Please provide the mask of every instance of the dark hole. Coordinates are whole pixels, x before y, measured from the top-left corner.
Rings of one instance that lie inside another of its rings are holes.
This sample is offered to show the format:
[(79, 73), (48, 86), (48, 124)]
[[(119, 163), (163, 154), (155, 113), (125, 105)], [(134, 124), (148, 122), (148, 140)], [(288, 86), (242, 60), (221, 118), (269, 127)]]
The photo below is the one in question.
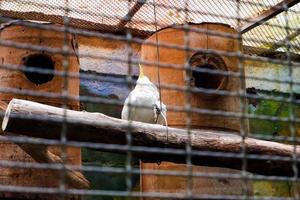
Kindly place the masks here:
[(36, 84), (41, 84), (46, 83), (52, 80), (54, 76), (54, 64), (52, 60), (49, 56), (42, 54), (36, 54), (28, 56), (24, 60), (25, 72), (25, 76), (32, 82)]
[[(218, 74), (214, 74), (209, 72), (205, 72), (193, 71), (192, 76), (193, 74), (194, 82), (195, 86), (198, 87), (208, 89), (218, 89), (220, 86), (224, 77), (222, 75)], [(206, 69), (215, 70), (218, 68), (210, 64), (203, 64), (202, 65), (198, 65), (195, 67), (202, 69)]]

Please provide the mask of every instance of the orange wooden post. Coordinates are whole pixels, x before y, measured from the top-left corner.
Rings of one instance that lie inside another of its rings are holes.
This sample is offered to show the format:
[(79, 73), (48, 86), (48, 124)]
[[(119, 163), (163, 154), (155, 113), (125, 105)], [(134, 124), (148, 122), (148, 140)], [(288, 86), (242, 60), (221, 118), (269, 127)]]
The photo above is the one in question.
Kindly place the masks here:
[[(44, 94), (61, 96), (64, 89), (64, 77), (51, 73), (46, 74), (30, 72), (25, 72), (21, 70), (21, 65), (40, 68), (60, 72), (64, 71), (63, 64), (64, 56), (60, 53), (51, 54), (42, 50), (36, 51), (16, 47), (0, 46), (1, 57), (1, 64), (8, 65), (14, 65), (18, 67), (14, 69), (0, 68), (0, 87), (2, 91), (0, 94), (0, 102), (8, 103), (13, 98), (25, 99), (52, 105), (59, 106), (63, 104), (63, 99), (58, 97), (48, 97)], [(27, 27), (16, 25), (12, 25), (3, 29), (0, 33), (1, 40), (9, 40), (17, 44), (38, 45), (49, 48), (62, 48), (64, 44), (64, 33)], [(19, 169), (15, 168), (1, 167), (0, 170), (1, 177), (0, 184), (7, 185), (42, 187), (57, 187), (59, 183), (59, 177), (52, 177), (48, 170), (30, 169)], [(6, 142), (0, 142), (0, 160), (4, 160), (28, 162), (34, 162), (31, 157), (27, 154), (14, 143)], [(0, 193), (0, 197), (42, 199), (58, 199), (54, 195), (50, 195), (18, 193), (6, 193)], [(67, 147), (67, 163), (81, 165), (81, 152), (80, 148), (75, 148)], [(67, 94), (75, 97), (79, 97), (79, 78), (69, 77), (68, 80)], [(79, 74), (79, 61), (77, 56), (68, 56), (68, 72)], [(71, 53), (77, 51), (76, 41), (73, 35), (67, 34), (69, 48)], [(68, 108), (79, 110), (79, 101), (76, 99), (68, 100), (67, 104)], [(49, 148), (55, 155), (60, 155), (60, 148), (52, 146)], [(32, 96), (28, 91), (36, 93)], [(5, 88), (9, 91), (4, 92)]]
[[(228, 52), (236, 52), (240, 50), (241, 44), (239, 40), (226, 37), (207, 34), (204, 30), (214, 31), (220, 34), (232, 34), (232, 36), (237, 36), (237, 32), (232, 28), (224, 24), (208, 23), (203, 23), (196, 25), (190, 25), (191, 29), (196, 29), (203, 32), (197, 32), (189, 31), (187, 35), (189, 39), (189, 46), (192, 48), (199, 48), (199, 51), (192, 51), (187, 54), (185, 50), (164, 47), (160, 46), (158, 51), (156, 46), (150, 45), (146, 43), (142, 45), (141, 54), (142, 60), (156, 62), (158, 57), (157, 52), (159, 53), (159, 62), (166, 64), (177, 64), (183, 67), (186, 60), (194, 67), (223, 70), (223, 72), (229, 71), (234, 72), (238, 72), (238, 58), (221, 55), (214, 55), (201, 52), (200, 49), (218, 50)], [(214, 178), (199, 178), (193, 178), (193, 187), (192, 189), (195, 194), (228, 195), (240, 195), (243, 193), (241, 180), (234, 179)], [(192, 93), (190, 101), (192, 107), (196, 108), (235, 112), (240, 112), (240, 104), (241, 100), (239, 97), (215, 95), (210, 95), (199, 93)], [(216, 92), (223, 90), (233, 92), (238, 92), (243, 84), (238, 77), (193, 72), (191, 75), (193, 77), (192, 86), (210, 89)], [(175, 192), (179, 193), (186, 192), (188, 177), (179, 177), (147, 175), (142, 175), (141, 182), (141, 190), (144, 192)], [(191, 128), (195, 129), (199, 128), (203, 128), (219, 130), (229, 130), (239, 132), (241, 128), (240, 118), (228, 117), (217, 115), (194, 113), (191, 116)], [(184, 47), (185, 41), (185, 30), (176, 28), (166, 28), (154, 34), (145, 41), (155, 43), (157, 38), (159, 43), (162, 43)], [(166, 85), (186, 86), (187, 72), (183, 69), (165, 68), (161, 66), (159, 69), (160, 75), (160, 83)], [(187, 104), (184, 91), (178, 91), (167, 89), (161, 89), (162, 97), (162, 101), (168, 106), (183, 106)], [(142, 163), (140, 168), (145, 169), (174, 170), (184, 171), (187, 170), (186, 165), (182, 165), (166, 162), (160, 164), (154, 163)], [(186, 116), (186, 112), (180, 112), (168, 111), (168, 122), (170, 127), (187, 127)], [(207, 167), (193, 167), (193, 172), (214, 173), (240, 173), (239, 171), (230, 169)], [(154, 83), (158, 84), (158, 68), (154, 65), (144, 65), (144, 72)]]

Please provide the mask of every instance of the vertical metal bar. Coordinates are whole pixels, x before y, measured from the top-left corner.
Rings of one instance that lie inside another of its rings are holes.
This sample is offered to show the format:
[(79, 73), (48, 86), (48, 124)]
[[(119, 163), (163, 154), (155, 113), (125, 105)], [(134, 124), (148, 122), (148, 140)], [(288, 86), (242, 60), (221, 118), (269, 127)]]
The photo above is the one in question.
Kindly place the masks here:
[[(157, 15), (156, 6), (156, 2), (157, 1), (153, 0), (154, 19), (155, 29), (155, 33), (156, 47), (156, 51), (157, 57), (156, 61), (157, 73), (158, 86), (159, 94), (160, 106), (160, 110), (162, 110), (162, 98), (161, 94), (160, 73), (160, 52), (159, 47), (158, 30)], [(167, 143), (168, 141), (168, 131), (167, 133)]]
[(288, 109), (289, 117), (288, 115), (289, 121), (289, 126), (290, 134), (292, 138), (293, 149), (292, 164), (292, 169), (294, 173), (294, 175), (292, 178), (292, 186), (289, 190), (293, 189), (293, 194), (290, 190), (290, 194), (292, 194), (292, 199), (299, 199), (299, 196), (297, 186), (298, 175), (297, 158), (296, 152), (297, 148), (297, 144), (296, 139), (297, 141), (295, 118), (296, 120), (295, 113), (295, 108), (294, 106), (295, 98), (293, 90), (294, 90), (293, 81), (293, 73), (294, 71), (292, 66), (291, 65), (291, 43), (288, 36), (290, 35), (290, 29), (288, 17), (288, 10), (289, 8), (287, 4), (283, 4), (284, 13), (285, 25), (285, 32), (286, 36), (284, 40), (284, 41), (286, 48), (286, 58), (288, 62), (288, 66), (289, 90), (289, 100)]
[[(126, 172), (126, 179), (125, 177), (126, 183), (126, 191), (128, 196), (130, 196), (132, 191), (132, 164), (131, 166), (132, 158), (132, 154), (131, 150), (132, 144), (132, 140), (131, 125), (132, 121), (130, 119), (129, 123), (129, 127), (126, 134), (126, 145), (127, 147), (125, 168)], [(131, 62), (132, 56), (132, 34), (130, 30), (131, 25), (131, 21), (127, 21), (129, 22), (127, 23), (129, 27), (126, 31), (126, 47), (128, 51), (127, 58), (128, 73), (127, 74), (128, 87), (132, 90), (132, 84), (133, 86), (132, 77), (132, 60)], [(131, 8), (131, 1), (128, 1), (127, 7), (128, 11), (129, 12)], [(129, 104), (129, 116), (132, 108)]]
[[(248, 125), (247, 120), (248, 120), (245, 116), (247, 115), (248, 111), (246, 103), (246, 87), (245, 72), (242, 55), (243, 52), (241, 51), (242, 47), (242, 35), (240, 30), (238, 30), (238, 40), (239, 46), (237, 54), (240, 83), (240, 88), (239, 92), (240, 96), (240, 106), (241, 114), (240, 123), (241, 127), (240, 130), (240, 134), (242, 137), (241, 145), (242, 163), (242, 167), (241, 172), (243, 183), (242, 189), (243, 193), (243, 199), (247, 200), (249, 197), (248, 198), (249, 193), (248, 188), (249, 186), (247, 172), (247, 148), (245, 144), (245, 140), (248, 135)], [(236, 21), (237, 23), (237, 27), (241, 27), (241, 2), (240, 0), (236, 0), (236, 9), (237, 17)]]
[(69, 63), (68, 58), (70, 49), (69, 48), (68, 42), (69, 42), (68, 36), (69, 14), (70, 11), (69, 6), (69, 0), (65, 0), (64, 11), (63, 23), (64, 31), (64, 41), (62, 49), (63, 55), (63, 86), (62, 95), (63, 101), (62, 108), (64, 108), (64, 116), (62, 124), (61, 134), (60, 141), (61, 145), (60, 146), (60, 155), (62, 159), (63, 163), (62, 162), (61, 179), (59, 182), (59, 189), (61, 193), (60, 197), (62, 200), (65, 199), (66, 187), (66, 170), (65, 165), (64, 165), (67, 159), (67, 154), (66, 150), (67, 146), (67, 114), (68, 94), (68, 75)]
[(189, 10), (188, 8), (189, 4), (189, 0), (185, 0), (184, 3), (184, 11), (185, 19), (183, 29), (184, 27), (184, 43), (185, 55), (184, 66), (186, 77), (187, 90), (185, 92), (185, 104), (184, 106), (186, 110), (187, 108), (186, 119), (186, 132), (188, 136), (188, 141), (186, 144), (186, 162), (188, 175), (187, 178), (188, 178), (187, 182), (186, 191), (187, 199), (193, 199), (193, 179), (192, 158), (191, 137), (192, 109), (191, 100), (192, 96), (190, 88), (191, 86), (192, 67), (189, 63), (190, 53), (190, 39), (189, 35), (190, 31), (191, 31), (188, 23), (189, 15)]

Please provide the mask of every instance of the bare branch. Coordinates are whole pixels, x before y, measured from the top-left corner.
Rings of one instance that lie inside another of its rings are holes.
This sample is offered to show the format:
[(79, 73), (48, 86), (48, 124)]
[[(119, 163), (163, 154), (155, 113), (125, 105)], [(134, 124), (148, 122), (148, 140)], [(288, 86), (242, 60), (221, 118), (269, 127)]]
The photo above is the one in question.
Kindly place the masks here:
[[(67, 110), (66, 119), (70, 133), (67, 136), (69, 140), (81, 141), (99, 143), (126, 145), (126, 134), (129, 127), (132, 135), (132, 140), (134, 147), (132, 147), (133, 154), (147, 162), (169, 161), (179, 163), (185, 163), (186, 159), (185, 146), (189, 139), (185, 129), (169, 128), (168, 132), (168, 141), (166, 138), (166, 127), (158, 125), (136, 122), (129, 123), (127, 121), (110, 117), (100, 113), (78, 112), (80, 111)], [(13, 99), (8, 106), (3, 122), (2, 127), (5, 132), (10, 132), (35, 137), (53, 139), (60, 139), (60, 131), (64, 117), (64, 110), (60, 108), (46, 105), (24, 100)], [(194, 165), (200, 165), (233, 168), (231, 169), (241, 169), (242, 165), (242, 157), (241, 153), (242, 137), (236, 134), (211, 130), (191, 130), (192, 161)], [(245, 138), (244, 143), (246, 147), (247, 158), (247, 170), (254, 173), (266, 175), (287, 176), (293, 176), (292, 162), (292, 158), (295, 148), (291, 145), (249, 138)], [(119, 153), (126, 153), (129, 149), (125, 148), (99, 149)], [(296, 156), (298, 157), (300, 153), (296, 148)]]

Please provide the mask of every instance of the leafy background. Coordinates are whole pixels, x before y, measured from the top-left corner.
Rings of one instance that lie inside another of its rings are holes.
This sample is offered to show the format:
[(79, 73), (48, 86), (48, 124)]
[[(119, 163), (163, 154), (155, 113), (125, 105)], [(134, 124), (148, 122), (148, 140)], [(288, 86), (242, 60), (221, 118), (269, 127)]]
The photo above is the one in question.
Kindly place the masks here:
[[(294, 124), (289, 122), (264, 120), (260, 119), (255, 119), (251, 118), (253, 119), (249, 119), (249, 125), (252, 136), (257, 137), (265, 137), (265, 139), (271, 140), (273, 139), (285, 143), (289, 143), (292, 138), (292, 131), (294, 131), (295, 136), (299, 136), (299, 124)], [(283, 119), (288, 119), (292, 115), (299, 118), (299, 105), (292, 103), (281, 101), (270, 100), (260, 99), (261, 100), (248, 99), (248, 112), (254, 116), (258, 116), (279, 117)], [(288, 197), (293, 195), (294, 192), (298, 191), (296, 184), (291, 182), (283, 181), (264, 181), (254, 181), (253, 184), (254, 194), (260, 196)], [(286, 93), (282, 93), (275, 91), (262, 91), (257, 90), (255, 93), (262, 97), (281, 97), (285, 99), (289, 99), (290, 95)], [(295, 95), (292, 99), (297, 99), (299, 95)]]

